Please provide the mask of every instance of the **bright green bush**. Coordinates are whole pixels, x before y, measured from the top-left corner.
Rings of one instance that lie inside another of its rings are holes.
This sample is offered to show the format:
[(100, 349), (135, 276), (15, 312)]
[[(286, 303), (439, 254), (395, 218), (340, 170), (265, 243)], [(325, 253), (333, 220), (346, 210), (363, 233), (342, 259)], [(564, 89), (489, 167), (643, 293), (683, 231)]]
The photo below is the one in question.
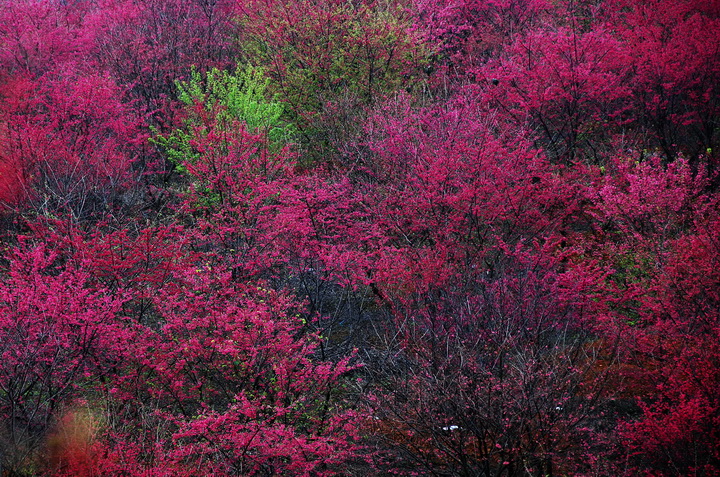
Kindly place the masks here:
[(185, 170), (183, 164), (187, 162), (194, 163), (199, 157), (200, 153), (194, 145), (198, 143), (207, 143), (207, 135), (212, 131), (216, 138), (223, 137), (222, 133), (232, 133), (232, 129), (243, 128), (249, 133), (259, 135), (261, 139), (259, 143), (265, 145), (271, 152), (278, 150), (292, 142), (296, 133), (295, 126), (283, 119), (284, 105), (273, 96), (268, 95), (269, 79), (262, 68), (238, 65), (234, 72), (222, 71), (214, 68), (204, 74), (193, 68), (189, 81), (177, 81), (178, 97), (185, 106), (187, 117), (183, 128), (177, 129), (165, 136), (156, 131), (151, 141), (161, 147), (170, 159), (181, 172)]

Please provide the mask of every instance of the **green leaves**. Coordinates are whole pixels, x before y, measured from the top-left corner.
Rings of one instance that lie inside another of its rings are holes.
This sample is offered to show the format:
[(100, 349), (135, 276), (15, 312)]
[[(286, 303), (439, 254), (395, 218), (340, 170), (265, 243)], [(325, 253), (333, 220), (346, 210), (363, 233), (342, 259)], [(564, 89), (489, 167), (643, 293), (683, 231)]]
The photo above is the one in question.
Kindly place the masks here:
[(260, 142), (271, 152), (276, 152), (291, 143), (296, 133), (295, 126), (281, 119), (284, 111), (283, 104), (267, 94), (269, 79), (262, 68), (238, 65), (234, 72), (214, 68), (203, 74), (193, 67), (189, 81), (176, 81), (179, 100), (185, 104), (186, 117), (183, 128), (174, 130), (166, 136), (153, 129), (154, 135), (151, 142), (161, 147), (180, 172), (186, 172), (185, 163), (195, 163), (203, 151), (197, 144), (205, 143), (212, 136), (226, 142), (225, 135), (241, 129), (250, 134), (260, 136)]
[(265, 69), (257, 67), (238, 65), (234, 72), (222, 71), (214, 68), (203, 75), (193, 68), (189, 82), (177, 81), (179, 99), (191, 109), (194, 104), (203, 104), (206, 110), (213, 113), (220, 124), (231, 127), (236, 120), (244, 123), (250, 132), (266, 135), (270, 143), (278, 144), (290, 142), (294, 133), (294, 127), (280, 119), (285, 109), (275, 97), (268, 98), (267, 91), (270, 79), (265, 76)]

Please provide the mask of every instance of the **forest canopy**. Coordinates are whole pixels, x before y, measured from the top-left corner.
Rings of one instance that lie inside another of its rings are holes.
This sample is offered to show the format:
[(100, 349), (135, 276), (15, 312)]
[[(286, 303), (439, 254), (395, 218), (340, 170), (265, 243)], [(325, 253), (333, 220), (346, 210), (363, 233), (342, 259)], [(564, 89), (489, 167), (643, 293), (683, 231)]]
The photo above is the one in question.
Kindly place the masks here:
[(0, 0), (0, 474), (4, 476), (508, 476), (715, 476), (720, 469), (720, 2), (695, 0)]

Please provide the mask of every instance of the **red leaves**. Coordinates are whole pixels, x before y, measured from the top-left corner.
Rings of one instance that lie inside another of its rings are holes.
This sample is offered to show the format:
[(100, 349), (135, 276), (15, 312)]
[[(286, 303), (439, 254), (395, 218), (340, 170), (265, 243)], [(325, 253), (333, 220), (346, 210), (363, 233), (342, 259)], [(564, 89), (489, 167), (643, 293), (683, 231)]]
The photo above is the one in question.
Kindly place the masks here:
[(694, 157), (705, 152), (706, 147), (714, 147), (716, 140), (707, 128), (709, 122), (715, 121), (718, 115), (717, 90), (720, 61), (718, 54), (718, 11), (710, 3), (690, 1), (676, 2), (659, 1), (640, 4), (622, 1), (608, 2), (609, 26), (621, 41), (634, 73), (630, 79), (629, 85), (633, 91), (634, 107), (638, 120), (654, 134), (662, 151), (670, 158), (679, 150)]
[(720, 404), (715, 391), (720, 384), (717, 335), (717, 328), (712, 334), (699, 338), (681, 338), (683, 343), (667, 343), (669, 339), (660, 338), (663, 347), (670, 345), (676, 348), (656, 350), (654, 354), (669, 360), (648, 377), (656, 383), (652, 395), (640, 403), (644, 418), (635, 422), (628, 423), (621, 428), (621, 434), (632, 453), (637, 468), (649, 467), (669, 475), (677, 473), (691, 475), (713, 475), (717, 468), (720, 456), (718, 425), (720, 421)]
[(122, 323), (116, 316), (121, 306), (121, 300), (88, 288), (88, 273), (70, 267), (64, 270), (56, 255), (40, 247), (24, 251), (17, 251), (11, 257), (11, 268), (4, 278), (0, 295), (0, 411), (5, 418), (1, 433), (8, 443), (2, 464), (6, 469), (19, 469), (31, 464), (55, 414), (80, 393), (83, 386), (94, 386), (120, 357), (124, 338)]
[(156, 0), (65, 2), (5, 1), (0, 14), (0, 193), (4, 247), (0, 286), (0, 453), (2, 470), (25, 475), (369, 475), (368, 460), (378, 473), (471, 475), (582, 474), (714, 475), (720, 467), (718, 402), (720, 257), (716, 162), (718, 99), (717, 2), (533, 1), (354, 2), (290, 0), (216, 1)]
[(81, 3), (60, 3), (30, 0), (22, 0), (5, 4), (0, 15), (0, 35), (6, 45), (0, 54), (0, 69), (5, 73), (39, 76), (49, 71), (57, 70), (70, 65), (75, 65), (91, 48), (87, 30), (83, 28), (83, 18), (85, 5)]
[(120, 193), (120, 189), (128, 187), (132, 176), (130, 169), (132, 148), (142, 137), (132, 121), (127, 107), (120, 102), (118, 88), (106, 77), (88, 74), (81, 77), (49, 75), (34, 81), (15, 82), (7, 94), (9, 100), (0, 111), (2, 128), (5, 139), (0, 155), (3, 166), (17, 178), (15, 184), (8, 184), (14, 194), (10, 201), (20, 205), (31, 203), (51, 214), (72, 214), (78, 219), (83, 219), (103, 208), (102, 199)]
[(164, 323), (159, 332), (147, 337), (148, 348), (139, 350), (142, 379), (154, 383), (150, 389), (126, 390), (140, 398), (145, 392), (164, 405), (156, 411), (174, 424), (173, 449), (167, 455), (172, 461), (195, 462), (204, 469), (207, 458), (216, 463), (206, 469), (220, 475), (231, 475), (235, 472), (259, 473), (268, 471), (305, 475), (319, 471), (319, 467), (342, 461), (352, 447), (347, 442), (348, 436), (338, 436), (336, 426), (354, 418), (350, 413), (329, 413), (331, 391), (349, 369), (347, 359), (335, 365), (314, 362), (311, 358), (316, 342), (315, 337), (296, 338), (303, 324), (291, 299), (257, 286), (229, 286), (226, 276), (199, 271), (177, 278), (181, 284), (158, 297), (157, 306)]

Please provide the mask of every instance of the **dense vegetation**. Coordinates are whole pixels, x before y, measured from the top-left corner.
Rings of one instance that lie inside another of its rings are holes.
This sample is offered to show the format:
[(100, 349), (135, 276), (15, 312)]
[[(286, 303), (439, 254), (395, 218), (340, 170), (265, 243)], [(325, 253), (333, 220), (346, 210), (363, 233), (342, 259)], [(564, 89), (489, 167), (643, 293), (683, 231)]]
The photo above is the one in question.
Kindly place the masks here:
[(720, 468), (720, 2), (706, 0), (0, 0), (0, 472), (3, 476), (396, 475), (475, 476), (713, 476)]

